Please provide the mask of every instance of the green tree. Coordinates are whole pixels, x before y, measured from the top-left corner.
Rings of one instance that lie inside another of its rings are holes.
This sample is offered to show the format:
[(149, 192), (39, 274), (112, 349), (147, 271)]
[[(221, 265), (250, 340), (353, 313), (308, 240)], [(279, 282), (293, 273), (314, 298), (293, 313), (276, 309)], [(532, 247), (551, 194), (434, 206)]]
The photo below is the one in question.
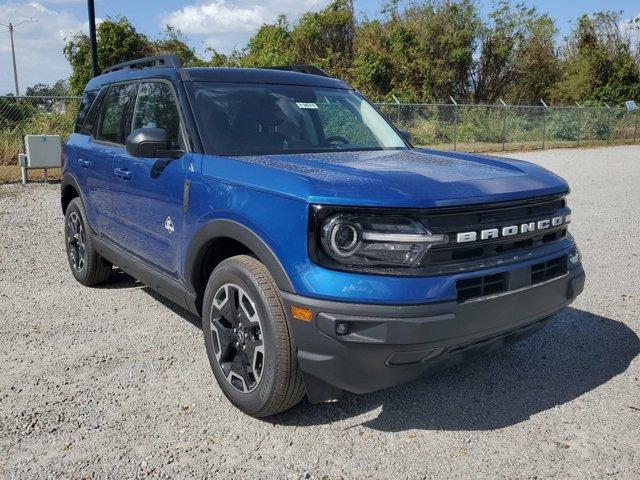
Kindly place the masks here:
[(385, 24), (377, 20), (364, 22), (357, 28), (354, 43), (354, 58), (350, 70), (350, 79), (364, 94), (374, 98), (380, 98), (390, 95), (397, 65), (390, 51), (388, 33)]
[(165, 31), (160, 39), (151, 42), (151, 49), (154, 55), (173, 54), (181, 58), (185, 66), (205, 66), (207, 63), (198, 56), (194, 49), (188, 46), (187, 40), (179, 29), (167, 25)]
[[(101, 68), (142, 57), (153, 55), (154, 51), (154, 45), (146, 36), (138, 32), (125, 17), (119, 17), (115, 19), (107, 18), (97, 26), (96, 32), (97, 36), (98, 62)], [(72, 68), (72, 73), (69, 80), (70, 93), (74, 95), (81, 94), (86, 84), (92, 76), (91, 63), (90, 42), (88, 36), (84, 34), (77, 34), (64, 46), (64, 53)]]
[[(493, 103), (510, 94), (516, 99), (533, 95), (537, 96), (548, 87), (545, 83), (545, 77), (553, 78), (556, 74), (554, 64), (554, 52), (551, 40), (555, 34), (555, 27), (552, 20), (547, 15), (540, 15), (535, 8), (530, 8), (522, 4), (513, 5), (507, 0), (502, 0), (497, 5), (496, 9), (489, 14), (490, 22), (483, 25), (480, 34), (480, 51), (472, 74), (472, 97), (477, 102)], [(538, 72), (530, 72), (529, 68), (539, 68)]]
[(69, 93), (69, 89), (68, 80), (61, 79), (50, 85), (39, 83), (26, 89), (25, 94), (27, 96), (67, 96)]
[(458, 97), (466, 95), (480, 21), (478, 11), (471, 0), (450, 1), (432, 0), (421, 4), (413, 4), (400, 12), (396, 1), (391, 1), (383, 6), (383, 20), (364, 21), (357, 27), (354, 48), (354, 58), (351, 73), (354, 84), (367, 93), (376, 97), (396, 95), (405, 100), (446, 99), (451, 95)]
[(553, 88), (553, 99), (559, 103), (572, 103), (576, 101), (594, 100), (618, 104), (629, 99), (638, 98), (640, 91), (640, 73), (631, 48), (631, 40), (620, 28), (621, 12), (600, 12), (591, 16), (583, 15), (574, 29), (565, 47), (564, 54), (565, 58), (560, 79)]
[(210, 58), (206, 65), (209, 67), (240, 67), (240, 64), (243, 59), (245, 54), (244, 51), (234, 50), (229, 54), (224, 54), (214, 49), (215, 48), (207, 47), (206, 52), (210, 54)]
[[(140, 33), (123, 17), (109, 18), (98, 26), (98, 54), (101, 67), (145, 56), (169, 53), (179, 55), (187, 66), (238, 67), (260, 67), (287, 64), (314, 64), (347, 81), (374, 99), (391, 99), (393, 94), (404, 101), (447, 101), (450, 95), (457, 99), (491, 103), (501, 98), (509, 102), (529, 103), (544, 98), (556, 103), (583, 101), (617, 103), (640, 96), (640, 42), (631, 39), (630, 34), (640, 36), (640, 18), (635, 22), (636, 29), (621, 29), (621, 13), (603, 12), (581, 17), (561, 49), (558, 43), (556, 25), (550, 17), (520, 3), (514, 4), (509, 0), (500, 0), (484, 21), (475, 0), (425, 0), (406, 4), (397, 0), (385, 0), (381, 7), (382, 17), (374, 19), (356, 18), (353, 0), (334, 0), (323, 9), (306, 13), (291, 24), (283, 14), (272, 23), (262, 25), (243, 48), (224, 54), (212, 48), (207, 49), (208, 60), (201, 59), (180, 31), (168, 26), (160, 38), (154, 40)], [(77, 34), (66, 44), (64, 52), (73, 69), (68, 86), (71, 94), (79, 94), (92, 76), (88, 36)], [(39, 85), (32, 88), (42, 91), (47, 86)]]
[(293, 30), (291, 36), (294, 57), (296, 62), (314, 64), (342, 78), (348, 78), (348, 71), (353, 59), (353, 44), (356, 27), (353, 0), (334, 0), (324, 9), (317, 12), (309, 12), (302, 15)]
[(291, 29), (285, 15), (280, 15), (274, 24), (264, 24), (249, 41), (246, 49), (241, 58), (239, 63), (243, 66), (252, 67), (274, 66), (291, 64), (296, 62), (295, 54), (292, 48), (292, 36)]
[(515, 57), (517, 81), (513, 82), (506, 92), (505, 97), (509, 102), (523, 103), (528, 102), (536, 104), (541, 99), (550, 99), (552, 88), (559, 78), (561, 65), (557, 52), (555, 41), (557, 30), (555, 23), (550, 17), (544, 15), (532, 20), (526, 33), (526, 38)]

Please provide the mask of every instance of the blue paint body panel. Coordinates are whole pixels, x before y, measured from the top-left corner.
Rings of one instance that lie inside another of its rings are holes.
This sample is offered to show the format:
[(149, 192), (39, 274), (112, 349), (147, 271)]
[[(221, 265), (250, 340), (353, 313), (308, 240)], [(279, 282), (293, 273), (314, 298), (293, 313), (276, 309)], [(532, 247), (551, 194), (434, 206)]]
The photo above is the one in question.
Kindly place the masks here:
[(215, 164), (216, 179), (233, 185), (309, 203), (338, 205), (423, 208), (478, 204), (516, 200), (556, 194), (568, 191), (568, 186), (564, 180), (539, 166), (527, 162), (458, 153), (413, 149), (413, 150), (362, 152), (347, 152), (229, 157), (206, 157), (205, 162)]
[[(234, 221), (256, 235), (275, 256), (291, 281), (292, 293), (308, 297), (346, 302), (384, 304), (416, 304), (456, 299), (455, 281), (478, 273), (422, 277), (360, 274), (326, 269), (311, 261), (308, 251), (308, 215), (311, 204), (374, 207), (421, 208), (479, 205), (566, 193), (569, 187), (564, 180), (539, 166), (521, 161), (500, 159), (488, 156), (410, 148), (397, 150), (227, 157), (208, 155), (202, 151), (183, 84), (190, 81), (259, 82), (322, 86), (330, 88), (351, 88), (338, 80), (297, 73), (265, 70), (152, 68), (139, 70), (116, 71), (91, 80), (86, 90), (97, 90), (110, 83), (155, 78), (169, 80), (175, 87), (191, 141), (191, 151), (169, 163), (159, 176), (151, 175), (155, 159), (133, 159), (122, 147), (96, 142), (90, 135), (72, 134), (63, 147), (64, 172), (78, 185), (92, 229), (142, 262), (182, 285), (187, 293), (194, 294), (188, 264), (194, 239), (206, 224), (219, 219)], [(486, 270), (482, 274), (494, 273), (529, 265), (534, 259), (526, 259), (518, 263)], [(573, 241), (568, 237), (551, 255), (535, 257), (540, 261), (571, 248)], [(115, 169), (130, 171), (133, 178), (124, 181), (113, 174)], [(183, 210), (184, 181), (190, 182), (187, 210)], [(78, 159), (88, 159), (92, 165), (87, 168), (79, 166)], [(165, 225), (168, 216), (175, 231), (170, 232)]]

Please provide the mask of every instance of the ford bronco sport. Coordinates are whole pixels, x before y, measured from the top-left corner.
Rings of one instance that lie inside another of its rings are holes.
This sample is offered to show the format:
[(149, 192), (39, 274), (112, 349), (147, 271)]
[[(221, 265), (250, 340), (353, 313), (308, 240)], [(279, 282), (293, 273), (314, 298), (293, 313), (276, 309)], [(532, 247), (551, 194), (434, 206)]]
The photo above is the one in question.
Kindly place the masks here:
[(205, 346), (214, 375), (227, 398), (241, 410), (256, 417), (274, 414), (294, 406), (306, 394), (312, 403), (338, 397), (342, 391), (365, 393), (392, 386), (493, 350), (535, 332), (582, 291), (585, 277), (578, 248), (569, 232), (568, 183), (539, 166), (520, 161), (418, 148), (353, 88), (313, 67), (297, 66), (268, 69), (218, 68), (183, 68), (177, 57), (162, 55), (117, 65), (87, 83), (74, 132), (64, 145), (61, 193), (67, 256), (72, 273), (83, 286), (106, 282), (114, 265), (202, 319)]

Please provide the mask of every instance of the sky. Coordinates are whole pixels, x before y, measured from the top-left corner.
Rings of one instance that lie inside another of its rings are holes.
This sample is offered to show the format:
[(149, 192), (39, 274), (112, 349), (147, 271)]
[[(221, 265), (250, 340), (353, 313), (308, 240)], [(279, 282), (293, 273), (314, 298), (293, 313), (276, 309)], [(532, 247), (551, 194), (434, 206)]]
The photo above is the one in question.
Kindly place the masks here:
[[(293, 21), (303, 12), (323, 8), (330, 0), (133, 0), (95, 0), (96, 15), (98, 19), (125, 15), (139, 31), (153, 38), (157, 37), (167, 24), (177, 27), (188, 37), (189, 43), (202, 54), (207, 46), (227, 54), (235, 47), (242, 47), (261, 24), (272, 21), (283, 12)], [(76, 32), (88, 30), (86, 0), (0, 0), (0, 24), (16, 23), (29, 19), (39, 20), (34, 23), (25, 23), (17, 27), (14, 33), (20, 88), (21, 93), (29, 86), (39, 83), (50, 84), (70, 74), (70, 68), (63, 55), (62, 50), (67, 40)], [(623, 10), (625, 18), (633, 18), (640, 14), (640, 0), (524, 0), (526, 4), (551, 15), (556, 21), (562, 37), (570, 33), (572, 22), (581, 14), (604, 10)], [(0, 95), (14, 91), (9, 33), (5, 27), (0, 27)], [(355, 6), (358, 13), (371, 17), (376, 17), (384, 0), (355, 0)], [(493, 0), (477, 0), (482, 14), (486, 15), (492, 8)]]

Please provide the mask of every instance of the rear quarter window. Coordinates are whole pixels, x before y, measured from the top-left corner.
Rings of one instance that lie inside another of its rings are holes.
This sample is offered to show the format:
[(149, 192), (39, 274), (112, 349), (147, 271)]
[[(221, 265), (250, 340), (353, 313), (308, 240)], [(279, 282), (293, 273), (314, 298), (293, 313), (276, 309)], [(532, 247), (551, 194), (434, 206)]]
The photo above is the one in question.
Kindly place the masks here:
[(86, 91), (83, 95), (80, 104), (74, 130), (75, 133), (81, 133), (86, 118), (88, 113), (98, 94), (98, 90), (94, 90), (92, 91)]
[(90, 135), (94, 134), (94, 127), (97, 121), (98, 115), (99, 110), (100, 112), (100, 106), (106, 94), (107, 89), (103, 88), (100, 92), (97, 97), (93, 102), (87, 114), (81, 129), (79, 133), (86, 135)]

